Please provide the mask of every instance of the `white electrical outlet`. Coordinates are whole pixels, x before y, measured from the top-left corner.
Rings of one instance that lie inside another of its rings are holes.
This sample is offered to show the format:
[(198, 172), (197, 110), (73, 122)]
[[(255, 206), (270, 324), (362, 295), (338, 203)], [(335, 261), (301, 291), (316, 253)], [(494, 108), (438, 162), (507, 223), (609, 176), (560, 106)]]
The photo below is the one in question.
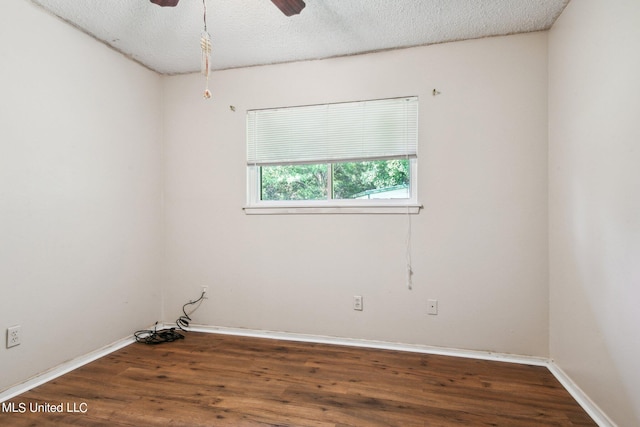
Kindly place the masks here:
[(358, 311), (362, 311), (363, 309), (363, 297), (361, 296), (354, 296), (353, 299), (353, 309)]
[(438, 301), (434, 299), (429, 299), (428, 302), (427, 310), (427, 314), (432, 315), (437, 315), (438, 313)]
[(208, 292), (208, 286), (203, 285), (202, 287), (201, 285), (201, 293), (205, 298), (206, 299), (206, 296), (205, 296)]
[(21, 327), (18, 325), (10, 327), (7, 330), (7, 336), (6, 347), (9, 348), (16, 346), (20, 344), (21, 344)]

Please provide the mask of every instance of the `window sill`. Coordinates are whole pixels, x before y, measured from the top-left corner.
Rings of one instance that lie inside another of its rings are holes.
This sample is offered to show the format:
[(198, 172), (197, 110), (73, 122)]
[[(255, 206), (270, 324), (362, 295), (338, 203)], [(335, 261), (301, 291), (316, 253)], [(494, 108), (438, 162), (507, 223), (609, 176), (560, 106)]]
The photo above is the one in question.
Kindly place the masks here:
[(246, 215), (281, 215), (304, 214), (406, 214), (418, 214), (423, 206), (415, 204), (410, 205), (383, 205), (367, 206), (363, 205), (359, 206), (341, 206), (337, 205), (331, 206), (318, 206), (300, 205), (278, 206), (247, 206), (243, 208)]

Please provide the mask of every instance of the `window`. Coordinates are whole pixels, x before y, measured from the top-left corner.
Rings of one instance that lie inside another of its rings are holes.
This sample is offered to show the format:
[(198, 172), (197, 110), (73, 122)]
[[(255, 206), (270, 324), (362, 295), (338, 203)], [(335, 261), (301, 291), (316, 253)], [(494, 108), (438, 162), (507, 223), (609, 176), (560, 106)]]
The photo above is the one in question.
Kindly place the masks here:
[(246, 213), (371, 212), (391, 213), (395, 211), (416, 213), (418, 209), (416, 193), (417, 167), (417, 96), (391, 99), (247, 111), (247, 139), (248, 205), (245, 209)]

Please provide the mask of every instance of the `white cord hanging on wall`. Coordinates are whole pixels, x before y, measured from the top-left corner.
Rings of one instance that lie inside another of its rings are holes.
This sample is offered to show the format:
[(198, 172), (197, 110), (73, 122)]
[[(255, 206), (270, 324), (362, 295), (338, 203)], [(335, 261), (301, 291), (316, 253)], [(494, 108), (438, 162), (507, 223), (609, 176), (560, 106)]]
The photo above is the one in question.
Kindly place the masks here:
[[(413, 279), (412, 250), (412, 219), (409, 206), (407, 206), (406, 216), (407, 220), (407, 231), (405, 243), (406, 245), (405, 249), (406, 261), (406, 285), (408, 290), (413, 290)], [(408, 131), (409, 125), (409, 115), (405, 113), (405, 135)], [(408, 148), (409, 139), (405, 136), (405, 153), (409, 153)], [(408, 154), (405, 154), (405, 161), (409, 164), (409, 158)], [(411, 174), (410, 165), (407, 173)], [(410, 191), (416, 191), (415, 188), (411, 188)]]
[(405, 242), (406, 246), (406, 283), (408, 290), (413, 290), (413, 273), (414, 275), (412, 264), (412, 244), (411, 240), (412, 236), (412, 220), (410, 212), (407, 206), (407, 212), (406, 216), (407, 220), (407, 233)]
[(203, 95), (205, 99), (209, 99), (212, 95), (209, 89), (209, 79), (211, 68), (211, 56), (212, 46), (211, 37), (207, 30), (206, 1), (207, 0), (203, 0), (203, 7), (204, 13), (203, 17), (204, 23), (204, 29), (201, 36), (201, 73), (205, 76), (206, 80), (205, 86), (205, 90)]

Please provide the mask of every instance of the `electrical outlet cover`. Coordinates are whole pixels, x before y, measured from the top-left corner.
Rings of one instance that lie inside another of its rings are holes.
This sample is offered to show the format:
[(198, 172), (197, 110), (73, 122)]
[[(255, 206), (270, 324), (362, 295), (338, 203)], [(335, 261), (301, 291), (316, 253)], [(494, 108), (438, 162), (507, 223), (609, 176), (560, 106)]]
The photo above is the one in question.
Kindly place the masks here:
[(9, 348), (19, 345), (21, 342), (21, 332), (20, 327), (21, 326), (17, 325), (11, 327), (7, 329), (7, 336), (6, 347)]
[(431, 300), (428, 300), (427, 313), (430, 315), (437, 315), (438, 313), (438, 301), (433, 299), (429, 299)]

